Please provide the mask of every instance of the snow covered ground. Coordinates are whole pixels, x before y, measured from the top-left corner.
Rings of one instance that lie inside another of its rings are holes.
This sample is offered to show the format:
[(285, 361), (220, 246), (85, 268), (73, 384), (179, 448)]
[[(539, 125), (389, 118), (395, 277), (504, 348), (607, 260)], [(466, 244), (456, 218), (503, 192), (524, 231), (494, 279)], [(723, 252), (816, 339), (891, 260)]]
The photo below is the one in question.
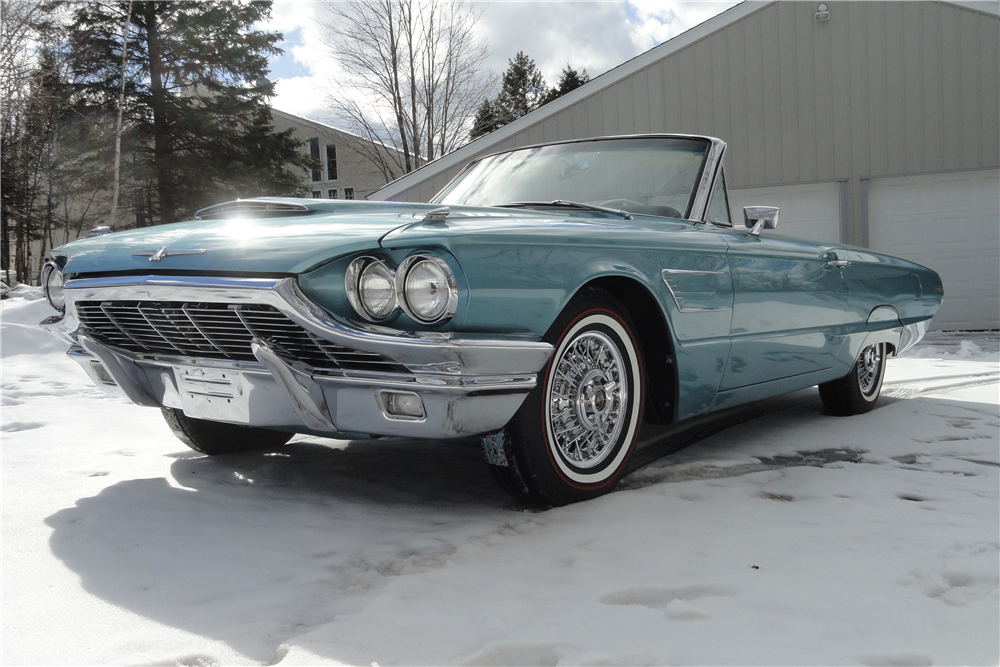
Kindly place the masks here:
[(371, 442), (354, 444), (303, 436), (278, 451), (209, 459), (189, 451), (169, 433), (158, 412), (104, 396), (64, 354), (64, 345), (35, 326), (51, 312), (37, 290), (23, 287), (2, 305), (2, 664), (402, 664), (543, 665), (569, 664), (864, 665), (998, 664), (1000, 657), (998, 442), (1000, 435), (1000, 346), (996, 337), (938, 333), (891, 364), (879, 410), (856, 418), (824, 416), (814, 388), (770, 404), (762, 416), (721, 431), (633, 472), (619, 491), (595, 501), (543, 512), (520, 511), (493, 483), (476, 449), (464, 443)]

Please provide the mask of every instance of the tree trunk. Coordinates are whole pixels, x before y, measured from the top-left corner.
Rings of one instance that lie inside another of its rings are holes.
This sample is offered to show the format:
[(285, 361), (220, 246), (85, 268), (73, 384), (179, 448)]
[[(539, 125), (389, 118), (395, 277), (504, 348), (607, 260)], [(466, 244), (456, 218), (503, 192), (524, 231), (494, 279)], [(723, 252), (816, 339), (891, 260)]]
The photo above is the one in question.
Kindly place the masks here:
[(117, 221), (120, 190), (120, 178), (121, 144), (123, 111), (125, 94), (128, 45), (128, 29), (131, 22), (133, 6), (133, 1), (129, 0), (128, 13), (122, 29), (122, 46), (121, 85), (119, 91), (119, 95), (115, 133), (115, 144), (113, 180), (113, 196), (111, 213), (109, 223), (110, 227), (115, 228)]
[(392, 8), (392, 4), (396, 0), (391, 0), (387, 3), (391, 61), (391, 71), (390, 76), (392, 84), (393, 105), (400, 134), (401, 145), (404, 153), (404, 164), (405, 172), (409, 174), (413, 169), (408, 142), (408, 138), (403, 111), (403, 104), (399, 81), (398, 37), (395, 32), (395, 26)]
[(414, 161), (415, 168), (420, 166), (421, 162), (418, 153), (421, 141), (419, 136), (417, 108), (417, 82), (415, 66), (414, 34), (413, 9), (412, 0), (406, 0), (406, 9), (407, 47), (408, 51), (411, 113), (411, 133), (415, 150)]
[(172, 176), (169, 164), (172, 152), (166, 93), (163, 86), (162, 75), (163, 68), (156, 2), (149, 1), (144, 3), (143, 10), (146, 24), (150, 71), (151, 106), (153, 113), (154, 151), (154, 171), (156, 175), (161, 224), (175, 222), (176, 202)]

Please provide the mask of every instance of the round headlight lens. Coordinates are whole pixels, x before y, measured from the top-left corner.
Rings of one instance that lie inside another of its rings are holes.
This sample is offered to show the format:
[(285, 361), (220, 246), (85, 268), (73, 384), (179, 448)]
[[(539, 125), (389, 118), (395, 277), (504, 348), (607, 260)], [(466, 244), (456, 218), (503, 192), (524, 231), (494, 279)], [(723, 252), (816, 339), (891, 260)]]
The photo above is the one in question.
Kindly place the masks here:
[(414, 258), (408, 258), (400, 267), (403, 272), (403, 296), (405, 309), (410, 316), (423, 323), (434, 323), (450, 317), (454, 314), (457, 301), (457, 288), (452, 272), (445, 262), (439, 258), (419, 256)]
[(49, 263), (45, 265), (43, 280), (43, 287), (46, 298), (52, 307), (61, 312), (65, 312), (65, 297), (63, 289), (64, 279), (62, 272), (54, 263)]
[(364, 310), (371, 319), (380, 320), (387, 318), (397, 307), (393, 273), (381, 261), (372, 261), (362, 270), (358, 283), (358, 289), (360, 300)]

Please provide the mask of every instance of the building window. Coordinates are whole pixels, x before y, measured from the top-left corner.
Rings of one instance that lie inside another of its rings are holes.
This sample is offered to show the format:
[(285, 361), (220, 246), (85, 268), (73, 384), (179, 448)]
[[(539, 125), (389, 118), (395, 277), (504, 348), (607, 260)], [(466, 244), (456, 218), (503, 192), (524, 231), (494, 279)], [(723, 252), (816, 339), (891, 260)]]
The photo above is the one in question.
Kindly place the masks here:
[(338, 179), (337, 162), (337, 155), (336, 146), (332, 144), (326, 144), (327, 181), (334, 181)]
[(337, 199), (338, 197), (338, 190), (336, 189), (330, 189), (326, 192), (328, 193), (328, 198), (331, 199)]
[(355, 192), (354, 188), (348, 188), (344, 187), (344, 199), (348, 199), (351, 200), (355, 199)]
[[(309, 155), (317, 162), (319, 162), (320, 158), (319, 138), (311, 138), (308, 140), (309, 146)], [(322, 180), (322, 172), (320, 168), (313, 168), (311, 171), (311, 178), (312, 182), (317, 182)]]
[(313, 198), (317, 199), (322, 198), (322, 192), (318, 190), (314, 190), (316, 191), (312, 191), (312, 198)]

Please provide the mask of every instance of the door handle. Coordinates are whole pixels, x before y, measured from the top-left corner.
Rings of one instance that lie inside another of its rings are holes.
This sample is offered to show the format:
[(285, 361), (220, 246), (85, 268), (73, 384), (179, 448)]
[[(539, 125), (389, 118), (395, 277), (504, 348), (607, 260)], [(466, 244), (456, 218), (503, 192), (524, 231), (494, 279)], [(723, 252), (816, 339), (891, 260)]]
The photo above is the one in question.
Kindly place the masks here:
[(825, 263), (829, 266), (841, 268), (851, 266), (851, 261), (847, 260), (836, 260), (830, 260)]

